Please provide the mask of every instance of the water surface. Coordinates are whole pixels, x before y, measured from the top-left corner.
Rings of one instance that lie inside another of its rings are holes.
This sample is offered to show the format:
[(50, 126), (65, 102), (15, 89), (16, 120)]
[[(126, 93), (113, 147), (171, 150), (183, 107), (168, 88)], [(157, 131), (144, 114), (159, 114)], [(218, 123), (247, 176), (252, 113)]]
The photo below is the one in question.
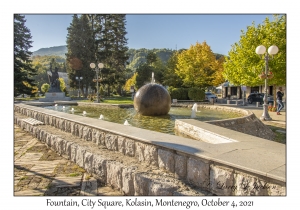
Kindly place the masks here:
[[(86, 117), (94, 118), (99, 119), (102, 114), (105, 121), (113, 122), (121, 124), (124, 124), (125, 120), (132, 126), (146, 129), (170, 134), (174, 134), (175, 119), (191, 119), (191, 108), (172, 107), (167, 115), (161, 116), (144, 116), (137, 114), (134, 108), (122, 108), (106, 106), (98, 106), (94, 107), (86, 106), (65, 106), (64, 110), (62, 106), (46, 106), (47, 109), (55, 110), (72, 114), (71, 110), (73, 107), (75, 115), (82, 115), (84, 110), (86, 113)], [(206, 121), (226, 119), (239, 117), (243, 116), (241, 114), (216, 110), (204, 109), (198, 109), (198, 113), (197, 111), (195, 120)]]

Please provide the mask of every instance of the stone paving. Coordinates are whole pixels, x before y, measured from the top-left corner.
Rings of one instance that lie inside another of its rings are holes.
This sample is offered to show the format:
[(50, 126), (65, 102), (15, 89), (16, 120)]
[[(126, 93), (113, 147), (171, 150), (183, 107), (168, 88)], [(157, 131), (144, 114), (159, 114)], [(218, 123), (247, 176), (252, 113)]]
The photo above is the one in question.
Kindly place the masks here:
[(104, 196), (121, 196), (120, 192), (113, 189), (100, 183), (82, 168), (68, 160), (58, 155), (25, 131), (15, 125), (14, 129), (15, 133), (14, 138), (14, 195), (17, 196), (95, 196), (99, 195)]

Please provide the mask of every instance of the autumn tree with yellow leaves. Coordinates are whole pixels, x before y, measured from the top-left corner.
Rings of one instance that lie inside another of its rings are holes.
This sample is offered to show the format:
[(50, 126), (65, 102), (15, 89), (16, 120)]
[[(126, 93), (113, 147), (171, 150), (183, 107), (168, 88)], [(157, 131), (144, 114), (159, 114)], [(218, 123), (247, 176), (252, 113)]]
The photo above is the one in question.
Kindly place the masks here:
[(184, 86), (189, 87), (207, 88), (208, 87), (220, 84), (223, 80), (222, 73), (223, 66), (222, 65), (224, 60), (222, 59), (217, 60), (215, 55), (212, 51), (209, 45), (205, 42), (201, 44), (197, 42), (195, 45), (191, 45), (189, 49), (181, 52), (178, 56), (178, 61), (176, 67), (175, 73), (182, 79)]

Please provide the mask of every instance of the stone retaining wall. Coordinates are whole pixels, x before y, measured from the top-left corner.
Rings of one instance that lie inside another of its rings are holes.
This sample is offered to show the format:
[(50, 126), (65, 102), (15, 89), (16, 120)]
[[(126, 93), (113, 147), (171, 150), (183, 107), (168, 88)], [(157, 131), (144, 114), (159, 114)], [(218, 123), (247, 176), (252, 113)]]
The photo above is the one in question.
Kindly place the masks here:
[[(172, 173), (174, 177), (198, 188), (207, 190), (218, 195), (285, 195), (285, 182), (226, 165), (190, 154), (180, 152), (173, 148), (162, 147), (151, 143), (142, 141), (138, 138), (130, 137), (123, 135), (117, 131), (108, 131), (95, 126), (86, 124), (79, 121), (74, 121), (70, 120), (66, 117), (59, 117), (48, 110), (36, 107), (19, 104), (15, 104), (14, 108), (15, 112), (35, 119), (41, 121), (46, 124), (78, 137), (85, 141), (98, 145), (104, 146), (109, 150), (121, 153), (137, 159), (150, 165), (158, 166), (162, 170)], [(123, 190), (129, 195), (148, 195), (171, 195), (163, 192), (170, 192), (173, 188), (167, 182), (156, 180), (149, 181), (147, 174), (137, 175), (133, 173), (133, 169), (123, 167), (115, 162), (116, 165), (104, 166), (105, 158), (95, 155), (83, 148), (77, 146), (73, 143), (48, 134), (44, 135), (44, 131), (25, 122), (19, 119), (15, 115), (15, 123), (35, 134), (37, 138), (44, 142), (60, 154), (66, 154), (73, 161), (88, 171), (94, 173), (100, 177), (106, 177), (106, 182)], [(245, 186), (254, 186), (258, 186), (255, 188)], [(175, 190), (172, 195), (176, 195)], [(265, 187), (267, 185), (272, 187)], [(134, 189), (130, 188), (131, 185)]]

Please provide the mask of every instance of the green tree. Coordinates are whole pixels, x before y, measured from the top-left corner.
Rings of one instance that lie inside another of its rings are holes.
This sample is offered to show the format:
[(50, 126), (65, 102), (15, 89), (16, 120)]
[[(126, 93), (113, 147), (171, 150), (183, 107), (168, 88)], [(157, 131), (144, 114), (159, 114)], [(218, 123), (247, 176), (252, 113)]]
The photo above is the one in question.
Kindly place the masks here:
[(150, 66), (146, 63), (144, 63), (139, 66), (136, 71), (137, 72), (136, 81), (136, 86), (138, 89), (140, 88), (144, 85), (151, 82), (152, 76), (152, 72), (154, 72), (154, 67)]
[(175, 72), (182, 80), (184, 85), (188, 87), (196, 87), (203, 88), (208, 87), (213, 85), (214, 75), (217, 67), (216, 58), (215, 56), (205, 41), (201, 44), (197, 42), (196, 45), (192, 45), (189, 49), (181, 52), (178, 56), (178, 61)]
[(80, 84), (81, 85), (80, 89), (83, 90), (84, 85), (86, 90), (85, 93), (86, 93), (85, 97), (87, 97), (88, 89), (89, 86), (96, 86), (92, 81), (94, 77), (95, 73), (89, 66), (91, 62), (95, 62), (95, 53), (93, 49), (95, 48), (94, 44), (93, 35), (93, 31), (89, 20), (88, 15), (81, 15), (79, 18), (77, 15), (73, 15), (72, 22), (68, 28), (67, 41), (67, 47), (68, 51), (66, 55), (67, 57), (67, 70), (69, 77), (70, 82), (69, 83), (71, 88), (76, 88), (76, 76), (78, 77), (82, 76), (84, 78)]
[(36, 71), (33, 67), (30, 57), (33, 53), (28, 50), (32, 47), (31, 44), (32, 43), (30, 30), (25, 26), (26, 21), (24, 15), (16, 14), (14, 16), (14, 96), (19, 96), (17, 95), (23, 94), (34, 95), (33, 91), (35, 88), (36, 84), (33, 77), (36, 75)]
[[(127, 43), (125, 25), (126, 24), (125, 15), (97, 14), (93, 14), (89, 15), (74, 15), (72, 22), (68, 30), (67, 45), (68, 51), (67, 55), (68, 67), (68, 71), (70, 79), (70, 85), (74, 87), (76, 83), (75, 78), (77, 76), (83, 76), (83, 81), (82, 83), (87, 89), (89, 85), (96, 90), (95, 83), (91, 83), (96, 74), (89, 66), (92, 62), (97, 64), (101, 62), (104, 66), (99, 75), (102, 79), (101, 84), (108, 87), (108, 92), (110, 92), (110, 87), (120, 89), (124, 85), (126, 80), (125, 73), (126, 62), (128, 58), (127, 52), (128, 48), (126, 46)], [(79, 59), (82, 63), (82, 69), (76, 71), (72, 62), (75, 59)]]
[(33, 60), (32, 65), (33, 63), (33, 66), (37, 73), (34, 77), (35, 80), (39, 89), (41, 88), (42, 84), (49, 82), (48, 73), (47, 75), (47, 70), (46, 66), (41, 64), (41, 63), (38, 62)]
[(268, 81), (269, 85), (286, 85), (286, 15), (274, 15), (273, 21), (271, 21), (267, 17), (263, 23), (256, 26), (253, 21), (252, 25), (247, 27), (247, 32), (243, 31), (239, 42), (233, 44), (228, 57), (226, 57), (224, 65), (224, 77), (233, 84), (237, 85), (256, 86), (264, 84), (264, 81), (257, 76), (265, 69), (265, 61), (258, 56), (255, 52), (257, 46), (263, 45), (267, 48), (275, 44), (279, 49), (278, 54), (274, 55), (274, 59), (269, 61), (269, 70), (273, 72), (274, 77)]
[(183, 86), (183, 83), (181, 78), (175, 73), (177, 64), (178, 62), (178, 56), (179, 52), (177, 51), (175, 51), (172, 56), (171, 56), (167, 62), (166, 66), (166, 70), (163, 76), (163, 84), (167, 86), (173, 87), (177, 87), (178, 88)]
[(126, 34), (127, 34), (125, 24), (126, 26), (126, 22), (125, 15), (121, 14), (106, 14), (102, 15), (95, 15), (95, 17), (91, 17), (94, 21), (95, 41), (97, 48), (96, 58), (102, 59), (98, 60), (105, 65), (105, 69), (103, 69), (102, 74), (103, 79), (102, 83), (106, 85), (108, 90), (108, 94), (110, 94), (111, 88), (116, 88), (119, 94), (121, 93), (121, 87), (125, 85), (126, 79), (126, 71), (125, 71), (128, 58), (127, 50), (128, 51)]
[(152, 66), (154, 62), (156, 62), (158, 58), (158, 56), (152, 51), (151, 51), (147, 54), (146, 58), (148, 65)]

